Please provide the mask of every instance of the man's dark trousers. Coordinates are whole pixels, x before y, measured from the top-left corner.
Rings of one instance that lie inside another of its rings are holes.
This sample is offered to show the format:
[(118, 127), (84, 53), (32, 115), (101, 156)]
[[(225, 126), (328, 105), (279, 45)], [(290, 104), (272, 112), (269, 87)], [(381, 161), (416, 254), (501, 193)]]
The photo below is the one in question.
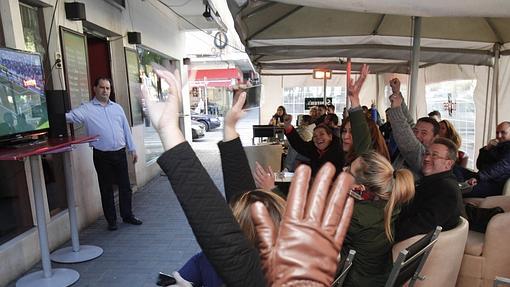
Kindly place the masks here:
[(114, 178), (118, 186), (119, 194), (119, 200), (120, 214), (123, 219), (127, 219), (132, 217), (132, 192), (130, 185), (125, 147), (117, 151), (102, 151), (95, 149), (93, 151), (93, 158), (94, 164), (98, 177), (100, 191), (104, 215), (109, 225), (116, 224), (116, 211), (114, 202), (113, 185), (115, 183)]

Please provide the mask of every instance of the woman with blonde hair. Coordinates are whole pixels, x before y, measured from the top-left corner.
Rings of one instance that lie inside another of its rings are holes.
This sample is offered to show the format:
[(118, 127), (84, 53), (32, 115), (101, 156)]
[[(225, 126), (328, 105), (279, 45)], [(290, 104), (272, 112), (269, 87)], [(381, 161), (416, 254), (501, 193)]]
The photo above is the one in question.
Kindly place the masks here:
[(342, 254), (344, 259), (350, 249), (356, 250), (356, 254), (352, 267), (348, 274), (343, 286), (383, 286), (391, 270), (392, 264), (391, 250), (394, 239), (393, 231), (395, 222), (400, 211), (400, 205), (410, 201), (414, 196), (414, 181), (412, 173), (407, 169), (394, 170), (390, 162), (376, 151), (370, 151), (357, 157), (346, 170), (354, 177), (355, 184), (350, 194), (357, 199), (355, 204), (351, 223), (343, 247)]
[[(414, 196), (414, 181), (412, 173), (407, 169), (394, 170), (388, 159), (388, 151), (380, 152), (373, 140), (374, 135), (371, 131), (366, 117), (363, 113), (360, 103), (359, 94), (363, 81), (354, 82), (351, 80), (348, 84), (348, 95), (352, 107), (349, 111), (350, 124), (352, 128), (350, 155), (351, 164), (344, 170), (354, 177), (355, 184), (350, 194), (357, 199), (355, 203), (351, 223), (342, 250), (342, 258), (345, 258), (349, 250), (354, 249), (356, 253), (352, 267), (345, 280), (343, 286), (383, 286), (391, 270), (392, 264), (391, 248), (394, 240), (393, 228), (400, 210), (401, 205), (411, 200)], [(368, 66), (362, 65), (361, 75), (369, 75)]]

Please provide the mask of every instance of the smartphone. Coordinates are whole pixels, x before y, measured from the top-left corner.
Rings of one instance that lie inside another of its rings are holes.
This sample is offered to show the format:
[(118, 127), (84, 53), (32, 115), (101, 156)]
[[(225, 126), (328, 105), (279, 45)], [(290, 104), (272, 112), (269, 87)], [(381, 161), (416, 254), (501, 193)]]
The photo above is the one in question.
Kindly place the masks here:
[[(253, 86), (244, 88), (242, 86), (240, 89), (246, 92), (246, 100), (243, 106), (243, 109), (249, 109), (256, 108), (260, 107), (260, 103), (261, 85), (257, 85)], [(234, 97), (234, 102), (237, 101), (236, 97), (235, 99)], [(236, 89), (233, 94), (236, 95)]]
[(168, 274), (161, 272), (159, 272), (158, 276), (158, 280), (156, 284), (159, 286), (167, 286), (176, 284), (177, 282), (175, 279), (175, 278)]

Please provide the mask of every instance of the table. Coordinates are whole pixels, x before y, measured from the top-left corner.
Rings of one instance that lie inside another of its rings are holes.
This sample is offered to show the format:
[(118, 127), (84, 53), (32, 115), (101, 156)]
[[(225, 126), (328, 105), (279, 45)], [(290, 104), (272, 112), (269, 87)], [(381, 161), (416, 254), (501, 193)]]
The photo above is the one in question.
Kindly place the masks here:
[[(29, 160), (35, 205), (37, 228), (39, 236), (39, 243), (43, 270), (31, 273), (19, 279), (16, 284), (17, 287), (61, 287), (69, 286), (76, 282), (79, 278), (79, 273), (74, 270), (66, 268), (62, 268), (52, 269), (50, 260), (43, 192), (44, 179), (41, 173), (41, 155), (52, 153), (64, 153), (66, 165), (65, 171), (66, 181), (66, 187), (72, 240), (73, 244), (72, 253), (70, 257), (76, 260), (81, 257), (80, 261), (67, 261), (70, 262), (80, 262), (98, 257), (103, 251), (101, 248), (93, 246), (81, 246), (79, 245), (74, 191), (72, 187), (72, 179), (69, 154), (72, 150), (74, 145), (86, 143), (96, 140), (97, 136), (89, 136), (85, 137), (73, 137), (58, 139), (51, 139), (47, 141), (40, 141), (29, 144), (25, 144), (9, 148), (0, 148), (0, 160), (21, 160), (28, 158)], [(57, 257), (63, 253), (68, 252), (57, 252)]]

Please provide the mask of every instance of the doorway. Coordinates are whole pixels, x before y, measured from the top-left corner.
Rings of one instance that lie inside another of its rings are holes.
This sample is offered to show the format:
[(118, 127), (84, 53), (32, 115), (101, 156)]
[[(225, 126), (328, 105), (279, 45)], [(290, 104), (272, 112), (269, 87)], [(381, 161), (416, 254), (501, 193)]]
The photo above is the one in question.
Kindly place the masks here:
[[(88, 55), (90, 87), (93, 87), (94, 82), (96, 78), (101, 77), (105, 77), (111, 79), (111, 73), (109, 45), (106, 38), (100, 38), (94, 35), (90, 34), (86, 34), (87, 38), (87, 43)], [(110, 99), (115, 102), (115, 91), (112, 84)]]

